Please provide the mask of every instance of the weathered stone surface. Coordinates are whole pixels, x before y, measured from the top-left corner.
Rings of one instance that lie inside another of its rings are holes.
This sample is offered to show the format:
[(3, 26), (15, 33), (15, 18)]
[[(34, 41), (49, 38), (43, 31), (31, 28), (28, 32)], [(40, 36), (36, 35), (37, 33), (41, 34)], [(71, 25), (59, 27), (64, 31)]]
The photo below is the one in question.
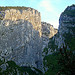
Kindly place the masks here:
[[(59, 30), (59, 38), (60, 38), (60, 41), (59, 41), (59, 47), (61, 47), (62, 45), (65, 45), (65, 41), (63, 41), (73, 36), (75, 37), (75, 5), (69, 6), (65, 10), (61, 15), (59, 20), (59, 29), (58, 29)], [(70, 36), (68, 36), (69, 34)], [(68, 37), (67, 36), (68, 36)]]

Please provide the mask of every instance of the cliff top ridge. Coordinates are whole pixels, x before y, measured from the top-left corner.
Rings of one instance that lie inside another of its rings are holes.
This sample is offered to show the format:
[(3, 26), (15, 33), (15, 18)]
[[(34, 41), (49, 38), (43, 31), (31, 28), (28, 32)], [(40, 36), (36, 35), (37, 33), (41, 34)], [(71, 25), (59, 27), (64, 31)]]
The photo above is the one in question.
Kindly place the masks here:
[[(11, 9), (22, 10), (27, 10), (28, 9), (37, 11), (39, 10), (34, 9), (30, 7), (20, 6), (0, 6), (0, 11), (3, 11)], [(40, 13), (41, 12), (39, 12), (39, 13)]]

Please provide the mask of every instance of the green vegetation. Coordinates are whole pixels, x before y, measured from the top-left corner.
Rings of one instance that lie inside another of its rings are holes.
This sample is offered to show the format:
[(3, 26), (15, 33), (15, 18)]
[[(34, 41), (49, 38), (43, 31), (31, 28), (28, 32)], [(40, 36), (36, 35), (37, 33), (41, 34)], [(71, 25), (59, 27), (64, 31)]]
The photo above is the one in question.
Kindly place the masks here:
[[(75, 50), (75, 27), (68, 27), (69, 31), (70, 31), (72, 32), (64, 33), (63, 36), (65, 37), (65, 41), (66, 45), (68, 45), (71, 50)], [(67, 35), (67, 36), (66, 37), (66, 35)]]
[(9, 7), (0, 7), (0, 11), (3, 11), (11, 9), (23, 10), (29, 9), (26, 7), (22, 7), (16, 6), (18, 7), (7, 6)]
[(23, 7), (19, 6), (14, 7), (16, 6), (7, 6), (5, 7), (0, 7), (0, 11), (3, 11), (11, 9), (22, 10), (27, 10), (29, 8), (32, 10), (34, 8), (28, 7), (21, 6)]
[(48, 67), (48, 69), (45, 73), (45, 75), (75, 75), (75, 55), (71, 50), (67, 50), (66, 46), (65, 48), (64, 46), (63, 49), (59, 49), (59, 52), (54, 53), (51, 55), (45, 56), (44, 61), (44, 66), (47, 67)]
[(44, 61), (45, 62), (43, 62), (45, 67), (49, 67), (48, 68), (47, 72), (45, 72), (45, 75), (56, 75), (60, 68), (59, 64), (58, 63), (58, 57), (59, 57), (61, 56), (57, 54), (59, 53), (54, 53), (51, 55), (45, 56)]
[(43, 52), (45, 52), (45, 54), (48, 54), (48, 48), (44, 48)]
[[(75, 27), (66, 27), (70, 30), (69, 31), (68, 33), (64, 33), (63, 36), (65, 38), (64, 42), (65, 40), (66, 46), (65, 48), (64, 45), (62, 49), (61, 47), (58, 51), (57, 48), (58, 49), (56, 45), (55, 44), (55, 39), (53, 38), (50, 39), (48, 46), (49, 49), (50, 47), (53, 51), (53, 53), (48, 55), (46, 53), (46, 56), (45, 56), (43, 61), (44, 65), (44, 67), (45, 71), (46, 71), (44, 75), (75, 75), (75, 35), (74, 37), (75, 33)], [(48, 53), (48, 49), (45, 48), (44, 52), (45, 51), (47, 53)], [(55, 48), (57, 51), (55, 53), (54, 50)], [(69, 48), (67, 48), (68, 45)], [(48, 68), (48, 70), (45, 69)]]
[(52, 38), (54, 37), (50, 38), (48, 45), (48, 48), (51, 48), (53, 52), (55, 49), (58, 49), (58, 47), (59, 46), (55, 45), (55, 39)]
[[(0, 75), (11, 75), (9, 74), (14, 75), (19, 75), (17, 74), (22, 75), (24, 74), (29, 75), (43, 75), (43, 73), (39, 70), (34, 67), (24, 67), (24, 66), (21, 67), (17, 65), (16, 64), (14, 61), (9, 61), (5, 62), (1, 60), (0, 61), (0, 67), (2, 64), (6, 64), (6, 69), (4, 70), (2, 70), (1, 66), (0, 69)], [(32, 68), (35, 70), (33, 72)]]
[[(71, 17), (75, 17), (75, 13), (74, 15), (75, 11), (75, 10), (66, 10), (69, 8), (65, 8), (67, 9), (63, 12), (63, 14), (67, 14), (66, 15)], [(75, 5), (70, 6), (73, 7), (75, 7)]]

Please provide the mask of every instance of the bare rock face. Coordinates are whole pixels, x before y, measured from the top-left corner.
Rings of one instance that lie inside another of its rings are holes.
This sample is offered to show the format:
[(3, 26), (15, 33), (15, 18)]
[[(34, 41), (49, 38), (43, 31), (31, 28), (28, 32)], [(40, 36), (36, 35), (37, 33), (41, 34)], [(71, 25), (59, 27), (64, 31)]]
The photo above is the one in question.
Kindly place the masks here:
[(56, 33), (57, 35), (58, 30), (53, 27), (54, 26), (50, 24), (45, 22), (41, 22), (42, 28), (42, 35), (43, 41), (45, 44), (46, 46), (48, 44), (49, 40), (49, 38), (52, 38)]
[(5, 7), (4, 6), (5, 10), (4, 9), (0, 11), (0, 56), (1, 60), (3, 58), (5, 58), (6, 62), (8, 60), (12, 60), (16, 62), (16, 64), (20, 65), (21, 66), (32, 66), (37, 68), (41, 70), (42, 68), (42, 46), (41, 31), (41, 22), (40, 17), (41, 17), (39, 12), (36, 10), (30, 8), (22, 9), (17, 8), (16, 10), (16, 8), (12, 9), (8, 9)]

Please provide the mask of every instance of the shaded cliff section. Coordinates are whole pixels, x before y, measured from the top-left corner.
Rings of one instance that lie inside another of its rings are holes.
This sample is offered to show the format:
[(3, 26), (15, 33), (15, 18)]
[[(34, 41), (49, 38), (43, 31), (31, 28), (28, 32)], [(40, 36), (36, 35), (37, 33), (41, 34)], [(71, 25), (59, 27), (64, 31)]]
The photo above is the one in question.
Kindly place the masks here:
[[(0, 53), (1, 59), (4, 58), (7, 60), (11, 60), (15, 61), (18, 65), (23, 66), (29, 66), (31, 65), (37, 68), (39, 68), (39, 64), (41, 68), (42, 60), (41, 58), (42, 56), (41, 52), (42, 54), (41, 48), (42, 50), (42, 40), (39, 35), (39, 32), (34, 29), (33, 28), (32, 24), (29, 22), (24, 20), (24, 21), (22, 20), (18, 21), (17, 25), (13, 20), (13, 22), (8, 20), (9, 21), (5, 20), (3, 20), (2, 22), (1, 20), (0, 27)], [(9, 26), (5, 26), (8, 21), (9, 23)]]

